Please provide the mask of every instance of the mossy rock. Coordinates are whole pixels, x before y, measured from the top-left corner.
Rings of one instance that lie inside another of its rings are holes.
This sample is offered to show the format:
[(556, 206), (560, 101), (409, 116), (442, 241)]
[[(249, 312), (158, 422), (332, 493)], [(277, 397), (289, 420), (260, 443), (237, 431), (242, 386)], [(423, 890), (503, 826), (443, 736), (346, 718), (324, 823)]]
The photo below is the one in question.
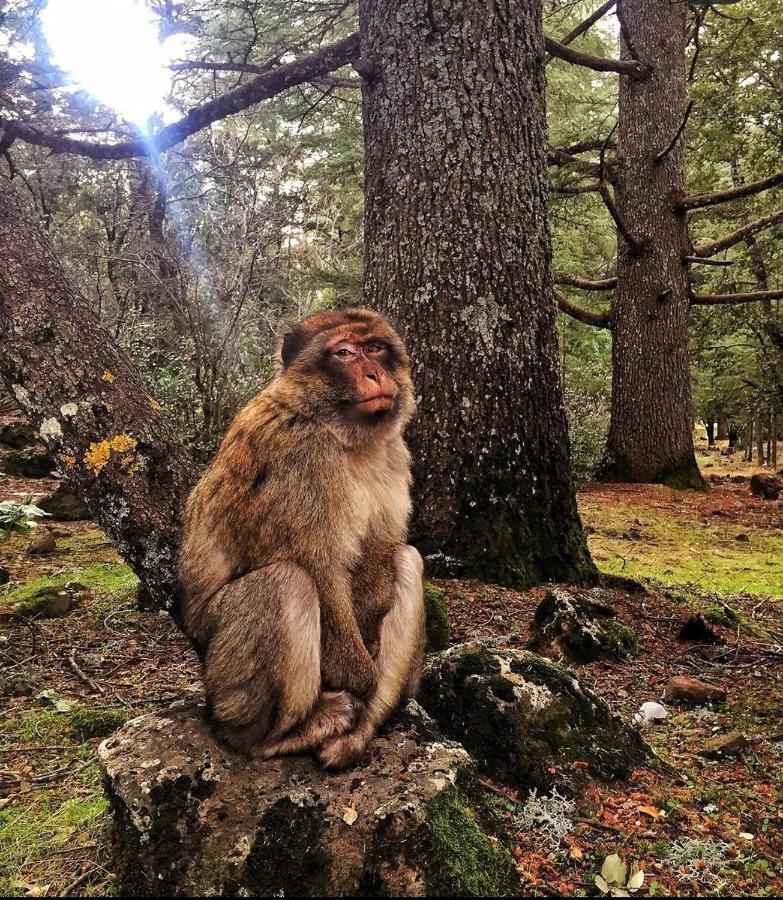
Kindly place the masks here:
[(444, 650), (449, 646), (450, 638), (449, 616), (444, 591), (429, 582), (425, 582), (424, 589), (424, 595), (426, 618), (426, 628), (427, 644), (426, 648), (428, 653)]
[(70, 728), (75, 737), (82, 741), (98, 737), (107, 737), (123, 726), (128, 719), (128, 711), (123, 708), (100, 705), (98, 706), (82, 706), (69, 713), (69, 722)]
[(69, 614), (73, 607), (73, 595), (71, 591), (57, 585), (47, 585), (42, 587), (30, 596), (9, 609), (15, 615), (30, 619), (41, 618), (61, 618)]
[(49, 454), (32, 448), (13, 450), (5, 454), (0, 460), (0, 471), (13, 476), (28, 478), (43, 478), (49, 475), (55, 467), (54, 462)]
[(651, 754), (638, 733), (612, 714), (604, 700), (580, 682), (573, 673), (533, 653), (503, 647), (499, 641), (474, 642), (454, 646), (429, 660), (422, 681), (420, 701), (449, 738), (460, 740), (482, 771), (516, 787), (549, 789), (556, 781), (558, 771), (572, 772), (571, 762), (583, 762), (588, 773), (607, 780), (622, 777)]
[(537, 653), (568, 662), (584, 663), (604, 659), (626, 660), (638, 655), (638, 639), (634, 629), (619, 619), (615, 610), (597, 599), (606, 593), (600, 587), (588, 592), (567, 591), (561, 588), (551, 588), (537, 608), (533, 620), (533, 636), (527, 648)]
[(481, 788), (465, 749), (442, 738), (432, 722), (413, 701), (372, 745), (361, 767), (339, 774), (324, 773), (310, 757), (287, 757), (266, 762), (248, 761), (216, 743), (202, 707), (185, 703), (130, 722), (98, 748), (115, 822), (115, 868), (119, 896), (510, 896), (519, 894), (519, 881), (489, 796)]
[(55, 520), (60, 521), (79, 521), (91, 518), (90, 512), (84, 503), (66, 484), (61, 482), (53, 491), (36, 501), (36, 505)]

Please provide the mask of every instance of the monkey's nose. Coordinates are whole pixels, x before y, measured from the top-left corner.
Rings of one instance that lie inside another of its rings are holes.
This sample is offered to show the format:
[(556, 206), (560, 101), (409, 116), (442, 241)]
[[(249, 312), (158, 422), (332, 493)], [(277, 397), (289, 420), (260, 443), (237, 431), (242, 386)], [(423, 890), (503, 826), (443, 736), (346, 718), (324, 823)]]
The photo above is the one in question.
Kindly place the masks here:
[(372, 381), (377, 382), (375, 383), (379, 382), (379, 377), (377, 373), (371, 371), (367, 371), (366, 373), (366, 377)]

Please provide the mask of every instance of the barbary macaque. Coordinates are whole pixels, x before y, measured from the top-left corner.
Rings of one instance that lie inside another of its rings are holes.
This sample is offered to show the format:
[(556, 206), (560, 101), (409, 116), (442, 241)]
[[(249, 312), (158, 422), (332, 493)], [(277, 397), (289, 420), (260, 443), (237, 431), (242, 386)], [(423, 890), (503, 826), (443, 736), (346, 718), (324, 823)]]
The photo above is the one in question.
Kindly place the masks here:
[(218, 734), (235, 749), (257, 758), (313, 750), (327, 768), (343, 768), (357, 762), (378, 729), (403, 697), (416, 691), (423, 658), (424, 618), (421, 557), (405, 540), (410, 507), (410, 460), (402, 433), (415, 408), (407, 353), (398, 334), (381, 315), (363, 308), (314, 314), (286, 332), (282, 345), (282, 367), (270, 385), (237, 414), (216, 456), (188, 500), (179, 569), (184, 627), (202, 655), (208, 707)]

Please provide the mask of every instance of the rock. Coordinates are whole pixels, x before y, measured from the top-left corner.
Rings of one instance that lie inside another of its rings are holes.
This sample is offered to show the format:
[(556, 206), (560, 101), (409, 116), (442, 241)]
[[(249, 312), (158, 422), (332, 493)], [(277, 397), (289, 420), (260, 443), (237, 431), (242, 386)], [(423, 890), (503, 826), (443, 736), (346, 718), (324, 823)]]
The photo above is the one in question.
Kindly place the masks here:
[(36, 443), (36, 437), (32, 428), (27, 422), (20, 420), (14, 420), (0, 424), (0, 445), (16, 449), (20, 449), (32, 446)]
[(35, 555), (45, 555), (56, 551), (56, 540), (53, 534), (47, 528), (37, 528), (34, 536), (30, 544), (27, 549), (28, 554)]
[(664, 695), (665, 699), (683, 706), (701, 706), (711, 704), (721, 704), (725, 703), (727, 695), (725, 690), (688, 676), (678, 676), (670, 679), (665, 688)]
[(620, 620), (613, 609), (592, 599), (585, 593), (577, 593), (553, 587), (547, 593), (535, 612), (533, 620), (533, 636), (528, 646), (531, 651), (560, 660), (575, 662), (589, 662), (601, 659), (625, 659), (638, 655), (638, 641), (635, 631)]
[(464, 748), (439, 738), (430, 719), (412, 702), (391, 727), (373, 742), (364, 765), (341, 774), (326, 773), (307, 757), (292, 757), (253, 763), (215, 743), (202, 708), (187, 702), (132, 721), (100, 745), (98, 753), (115, 819), (114, 868), (119, 896), (510, 896), (519, 893), (519, 879), (506, 845), (493, 834), (497, 824)]
[(750, 541), (750, 536), (746, 533), (738, 533), (734, 536), (736, 541), (746, 543)]
[(581, 683), (573, 673), (531, 652), (503, 647), (498, 640), (459, 644), (428, 660), (420, 691), (420, 701), (448, 737), (461, 741), (482, 771), (516, 787), (549, 789), (553, 784), (553, 768), (576, 762), (586, 763), (587, 772), (603, 778), (621, 777), (650, 754), (638, 733), (612, 714), (604, 701)]
[(68, 589), (54, 586), (47, 586), (38, 590), (28, 598), (20, 602), (13, 607), (12, 611), (15, 615), (27, 618), (61, 618), (67, 615), (74, 606), (74, 596)]
[(445, 599), (445, 594), (443, 590), (426, 581), (424, 588), (424, 596), (426, 619), (427, 652), (436, 652), (449, 647), (449, 623), (448, 610)]
[(55, 467), (54, 462), (48, 453), (32, 448), (13, 450), (5, 454), (0, 461), (0, 471), (9, 475), (27, 478), (42, 478), (48, 476)]
[(783, 479), (775, 475), (766, 473), (757, 473), (752, 476), (750, 480), (750, 491), (754, 496), (769, 500), (776, 500), (783, 491)]
[(698, 614), (691, 617), (684, 623), (677, 636), (678, 641), (720, 645), (725, 643), (724, 639), (717, 634), (710, 626), (701, 615)]
[(62, 481), (54, 490), (36, 501), (38, 507), (48, 513), (56, 520), (63, 521), (77, 521), (91, 518), (91, 514), (83, 501)]
[(748, 480), (747, 476), (743, 475), (735, 475), (730, 478), (731, 483), (736, 484), (745, 484)]
[(10, 573), (8, 569), (3, 566), (0, 566), (0, 585), (7, 584), (10, 580)]
[(726, 734), (716, 736), (706, 741), (700, 755), (712, 759), (732, 758), (741, 755), (743, 751), (747, 749), (749, 743), (743, 735), (737, 731), (732, 731)]

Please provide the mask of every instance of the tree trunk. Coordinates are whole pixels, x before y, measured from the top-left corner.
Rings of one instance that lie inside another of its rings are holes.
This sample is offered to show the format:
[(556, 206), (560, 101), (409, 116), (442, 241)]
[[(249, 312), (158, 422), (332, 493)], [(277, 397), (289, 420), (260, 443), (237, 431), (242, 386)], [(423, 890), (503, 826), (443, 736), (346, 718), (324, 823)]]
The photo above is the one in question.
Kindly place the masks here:
[(729, 421), (728, 416), (724, 413), (720, 413), (717, 418), (717, 441), (729, 440)]
[(715, 422), (710, 418), (705, 424), (705, 428), (709, 447), (715, 446)]
[(125, 559), (140, 578), (150, 603), (159, 608), (174, 609), (180, 507), (195, 478), (194, 467), (173, 435), (129, 356), (121, 350), (65, 275), (42, 232), (28, 221), (10, 182), (0, 176), (0, 375), (49, 448), (69, 486), (83, 498), (97, 522), (116, 544)]
[(757, 411), (756, 436), (757, 452), (757, 466), (763, 466), (765, 462), (764, 441), (764, 416), (763, 411), (760, 407)]
[(488, 5), (475, 0), (364, 0), (360, 5), (362, 56), (373, 63), (373, 77), (365, 82), (366, 198), (365, 301), (386, 313), (403, 332), (411, 353), (420, 409), (409, 435), (416, 480), (412, 539), (429, 558), (430, 570), (451, 571), (514, 585), (527, 585), (546, 579), (577, 580), (594, 574), (577, 511), (570, 469), (568, 436), (559, 373), (550, 243), (547, 220), (543, 34), (538, 0), (502, 0)]
[(627, 33), (622, 41), (622, 56), (630, 58), (626, 35), (639, 59), (653, 68), (650, 77), (641, 80), (620, 76), (616, 198), (617, 212), (641, 247), (632, 247), (622, 235), (618, 235), (618, 276), (613, 333), (613, 376), (611, 418), (606, 457), (598, 475), (606, 480), (665, 483), (678, 487), (703, 487), (693, 448), (693, 422), (688, 345), (689, 307), (688, 273), (683, 259), (689, 248), (685, 216), (675, 207), (685, 188), (685, 140), (682, 134), (662, 161), (654, 158), (670, 145), (682, 123), (686, 106), (685, 41), (687, 3), (668, 0), (624, 0), (622, 6)]

